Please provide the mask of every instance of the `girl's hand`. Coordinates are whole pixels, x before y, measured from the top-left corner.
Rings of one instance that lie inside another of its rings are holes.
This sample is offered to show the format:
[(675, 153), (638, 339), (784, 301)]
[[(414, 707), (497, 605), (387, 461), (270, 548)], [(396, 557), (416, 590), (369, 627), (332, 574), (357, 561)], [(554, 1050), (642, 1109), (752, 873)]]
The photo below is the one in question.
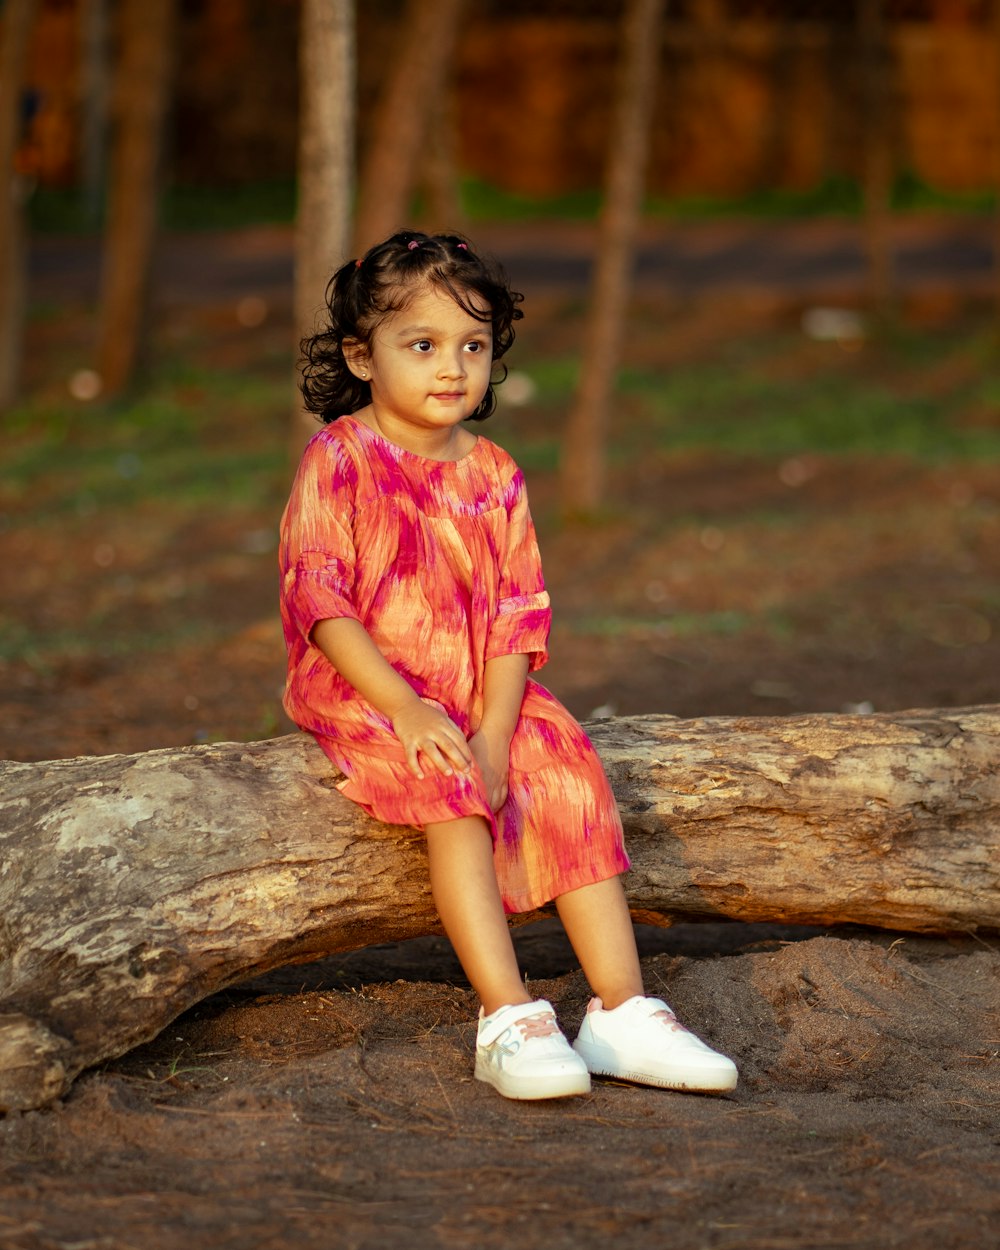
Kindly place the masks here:
[(469, 745), (458, 726), (439, 708), (419, 699), (413, 699), (391, 718), (393, 729), (404, 748), (409, 768), (419, 779), (425, 777), (420, 762), (420, 757), (446, 775), (450, 775), (455, 771), (469, 771), (473, 757)]
[(486, 734), (481, 729), (469, 739), (468, 744), (483, 776), (486, 791), (492, 810), (496, 813), (503, 805), (508, 795), (509, 749), (509, 741)]

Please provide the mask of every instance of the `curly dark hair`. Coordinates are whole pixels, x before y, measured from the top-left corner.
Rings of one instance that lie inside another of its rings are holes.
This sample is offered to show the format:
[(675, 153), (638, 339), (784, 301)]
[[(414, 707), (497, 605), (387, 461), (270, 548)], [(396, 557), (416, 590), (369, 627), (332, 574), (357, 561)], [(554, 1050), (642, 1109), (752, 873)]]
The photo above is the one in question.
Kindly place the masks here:
[[(355, 376), (348, 367), (343, 350), (345, 340), (354, 341), (369, 349), (377, 328), (390, 315), (402, 309), (420, 286), (428, 284), (450, 295), (463, 310), (478, 321), (491, 321), (493, 363), (500, 361), (515, 340), (513, 323), (524, 315), (518, 307), (524, 296), (511, 290), (502, 266), (475, 253), (468, 242), (456, 234), (427, 234), (405, 229), (369, 249), (361, 259), (348, 261), (335, 272), (326, 289), (327, 325), (301, 341), (302, 391), (306, 408), (326, 423), (365, 407), (371, 400), (369, 383)], [(466, 419), (483, 420), (493, 413), (496, 401), (494, 387), (506, 377), (506, 366), (495, 372), (479, 407)]]

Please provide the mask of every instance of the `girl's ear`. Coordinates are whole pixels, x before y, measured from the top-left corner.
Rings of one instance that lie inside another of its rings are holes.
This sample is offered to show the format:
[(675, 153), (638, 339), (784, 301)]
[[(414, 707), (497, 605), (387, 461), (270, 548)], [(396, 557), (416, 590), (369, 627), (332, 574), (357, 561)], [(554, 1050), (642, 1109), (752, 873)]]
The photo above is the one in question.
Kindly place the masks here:
[(367, 380), (370, 371), (367, 347), (356, 339), (344, 338), (342, 345), (342, 349), (345, 362), (352, 374), (363, 380)]

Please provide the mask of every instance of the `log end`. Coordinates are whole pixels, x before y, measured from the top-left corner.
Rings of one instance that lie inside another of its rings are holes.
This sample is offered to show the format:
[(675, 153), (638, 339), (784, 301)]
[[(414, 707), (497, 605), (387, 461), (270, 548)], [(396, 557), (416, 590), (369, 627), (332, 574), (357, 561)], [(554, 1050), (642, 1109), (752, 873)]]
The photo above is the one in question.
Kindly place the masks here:
[(19, 1014), (0, 1014), (0, 1112), (32, 1110), (50, 1104), (67, 1092), (73, 1075), (67, 1071), (64, 1060), (70, 1049), (68, 1042), (52, 1033), (43, 1023)]

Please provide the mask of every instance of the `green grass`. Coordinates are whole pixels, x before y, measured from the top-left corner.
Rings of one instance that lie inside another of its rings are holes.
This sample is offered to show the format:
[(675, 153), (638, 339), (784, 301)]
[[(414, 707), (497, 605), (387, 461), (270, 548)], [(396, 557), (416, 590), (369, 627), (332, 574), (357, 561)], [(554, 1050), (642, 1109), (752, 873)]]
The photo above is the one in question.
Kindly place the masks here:
[[(647, 208), (651, 215), (690, 220), (702, 220), (722, 217), (801, 218), (820, 216), (860, 217), (864, 207), (862, 186), (855, 179), (833, 175), (808, 188), (765, 188), (734, 196), (687, 195), (672, 197), (650, 197)], [(932, 187), (911, 173), (902, 173), (896, 179), (891, 196), (891, 207), (895, 212), (944, 211), (984, 213), (992, 211), (996, 201), (995, 193), (988, 189), (953, 191)]]
[[(161, 363), (140, 393), (124, 402), (80, 404), (52, 384), (0, 419), (5, 468), (0, 483), (0, 533), (11, 539), (10, 561), (21, 559), (18, 534), (30, 529), (75, 608), (22, 624), (9, 609), (0, 620), (0, 661), (23, 662), (37, 675), (57, 674), (64, 660), (96, 656), (145, 666), (182, 647), (222, 654), (238, 625), (227, 609), (229, 589), (257, 576), (273, 584), (273, 551), (254, 553), (253, 534), (274, 531), (289, 485), (289, 360), (265, 352), (226, 368), (195, 367), (191, 358), (214, 359), (199, 333), (190, 337), (159, 348)], [(1000, 459), (1000, 367), (992, 328), (969, 320), (930, 329), (907, 327), (875, 333), (855, 350), (809, 341), (796, 327), (765, 327), (738, 337), (692, 338), (694, 355), (665, 364), (657, 345), (669, 342), (671, 313), (635, 309), (626, 340), (633, 364), (622, 371), (612, 413), (611, 456), (629, 468), (688, 450), (778, 464), (782, 459), (811, 452), (856, 457), (908, 457), (937, 463)], [(642, 597), (609, 592), (561, 619), (584, 639), (623, 638), (660, 647), (660, 640), (764, 636), (789, 643), (819, 636), (845, 646), (874, 644), (889, 631), (953, 646), (973, 645), (995, 625), (997, 594), (983, 566), (959, 592), (945, 578), (939, 604), (926, 608), (920, 593), (870, 587), (863, 567), (854, 597), (850, 569), (830, 583), (799, 588), (793, 575), (812, 536), (820, 535), (837, 561), (884, 540), (902, 526), (916, 549), (953, 550), (960, 561), (988, 531), (987, 503), (974, 500), (942, 528), (917, 497), (908, 511), (872, 514), (859, 493), (856, 512), (811, 531), (808, 509), (784, 506), (765, 490), (729, 504), (659, 508), (654, 463), (651, 489), (632, 498), (609, 499), (604, 513), (589, 519), (597, 551), (658, 543), (725, 578), (755, 559), (765, 559), (773, 584), (765, 595), (739, 578), (734, 594), (679, 601), (669, 612)], [(538, 475), (554, 473), (579, 366), (578, 356), (544, 354), (532, 359), (527, 336), (511, 364), (535, 382), (536, 396), (526, 407), (504, 410), (481, 430), (510, 448), (524, 468)], [(278, 729), (273, 705), (261, 701), (238, 732), (268, 737)], [(172, 553), (187, 580), (185, 595), (173, 596), (162, 576), (160, 552)], [(698, 530), (713, 524), (726, 527), (726, 546), (702, 560)], [(573, 310), (554, 338), (560, 344), (577, 342), (582, 311)], [(118, 548), (115, 564), (95, 563), (99, 543)], [(209, 738), (234, 734), (212, 721), (196, 731)], [(73, 370), (62, 357), (43, 376), (66, 378)], [(602, 549), (602, 528), (619, 527), (613, 544)], [(545, 503), (535, 519), (556, 528)], [(582, 528), (577, 535), (585, 552), (590, 534)]]
[(600, 209), (601, 195), (598, 188), (577, 190), (551, 196), (534, 196), (505, 189), (475, 178), (466, 178), (462, 182), (460, 195), (463, 210), (471, 221), (533, 221), (556, 220), (584, 221), (595, 220)]
[(575, 618), (572, 625), (573, 632), (579, 635), (617, 638), (640, 634), (668, 634), (673, 637), (693, 637), (710, 635), (732, 636), (743, 632), (750, 624), (749, 615), (739, 611), (718, 611), (703, 613), (672, 613), (668, 616), (663, 615), (643, 617), (632, 614), (625, 615), (611, 614), (596, 616), (583, 616)]
[(37, 632), (7, 618), (0, 618), (0, 661), (20, 660), (26, 662), (37, 673), (43, 674), (53, 670), (61, 660), (99, 654), (105, 658), (119, 658), (156, 653), (189, 643), (217, 642), (221, 645), (233, 634), (230, 626), (214, 626), (202, 620), (173, 625), (160, 631), (146, 630), (123, 633), (110, 630), (108, 616), (94, 615), (73, 624), (72, 628), (46, 631), (44, 640), (40, 641)]
[[(295, 219), (296, 189), (294, 180), (289, 180), (222, 186), (172, 186), (163, 193), (160, 207), (161, 223), (167, 230), (220, 230), (267, 224), (289, 224)], [(102, 212), (95, 217), (81, 192), (74, 188), (38, 187), (29, 200), (28, 212), (31, 228), (40, 232), (71, 233), (87, 233), (101, 228)]]
[[(814, 345), (801, 371), (782, 367), (804, 349), (802, 335), (771, 330), (705, 354), (705, 358), (663, 367), (629, 367), (620, 376), (613, 423), (612, 454), (619, 463), (649, 454), (704, 449), (746, 456), (777, 457), (808, 453), (908, 456), (932, 461), (1000, 458), (1000, 392), (1000, 374), (992, 333), (960, 326), (948, 331), (898, 331), (870, 341), (858, 352), (845, 353), (835, 345)], [(141, 394), (124, 403), (83, 405), (45, 395), (29, 400), (0, 418), (5, 460), (0, 507), (14, 510), (20, 524), (34, 517), (52, 523), (100, 509), (129, 509), (146, 502), (164, 502), (179, 510), (243, 508), (261, 503), (278, 510), (288, 483), (287, 438), (289, 387), (284, 362), (266, 361), (243, 370), (199, 369), (183, 363), (160, 368)], [(534, 380), (538, 392), (529, 409), (501, 417), (486, 433), (503, 441), (528, 470), (546, 472), (557, 468), (562, 427), (577, 379), (578, 359), (564, 356), (517, 362)], [(948, 386), (925, 384), (922, 378), (945, 368), (954, 376)]]
[[(819, 345), (800, 376), (788, 376), (783, 364), (805, 348), (802, 335), (771, 331), (757, 339), (719, 348), (710, 358), (661, 367), (628, 367), (620, 373), (613, 422), (612, 454), (621, 462), (646, 453), (704, 449), (766, 458), (807, 453), (908, 456), (928, 461), (1000, 458), (1000, 418), (977, 424), (968, 414), (1000, 411), (1000, 365), (992, 332), (899, 330), (873, 338), (856, 352), (845, 352), (835, 344)], [(568, 411), (580, 366), (577, 356), (521, 363), (538, 388), (532, 407), (542, 414)], [(549, 419), (534, 424), (523, 421), (517, 425), (516, 451), (530, 468), (551, 468), (558, 459), (558, 430)], [(921, 384), (921, 377), (940, 367), (954, 367), (954, 380), (947, 386)]]
[[(863, 190), (856, 179), (833, 175), (807, 188), (766, 188), (733, 195), (647, 195), (644, 206), (645, 216), (695, 221), (731, 217), (787, 219), (820, 216), (859, 216), (863, 209)], [(601, 206), (601, 191), (595, 187), (547, 197), (523, 195), (469, 177), (462, 183), (462, 203), (470, 221), (596, 220)], [(950, 191), (930, 186), (910, 172), (898, 175), (892, 192), (891, 207), (897, 212), (924, 211), (990, 212), (996, 204), (995, 194), (989, 189)]]
[[(856, 179), (832, 175), (811, 186), (802, 188), (766, 188), (733, 195), (647, 195), (643, 211), (648, 217), (698, 221), (725, 217), (800, 218), (825, 215), (857, 217), (863, 209), (862, 189)], [(296, 185), (292, 179), (223, 186), (174, 185), (163, 191), (160, 221), (169, 230), (222, 230), (265, 224), (289, 224), (295, 219)], [(583, 188), (549, 196), (527, 195), (471, 177), (462, 179), (459, 191), (462, 210), (470, 222), (595, 221), (601, 208), (602, 196), (600, 187)], [(955, 191), (932, 187), (910, 172), (898, 175), (892, 192), (892, 207), (897, 212), (944, 211), (983, 213), (994, 210), (996, 194), (987, 188)], [(30, 227), (39, 232), (85, 233), (100, 229), (100, 213), (95, 217), (79, 189), (38, 187), (28, 201)], [(413, 206), (418, 215), (421, 204), (419, 196)]]
[(630, 373), (622, 379), (622, 393), (638, 397), (655, 425), (657, 446), (665, 450), (712, 448), (741, 454), (788, 455), (805, 451), (831, 453), (901, 454), (933, 458), (958, 455), (983, 456), (1000, 453), (1000, 433), (963, 431), (947, 424), (947, 406), (921, 396), (902, 400), (881, 383), (860, 384), (854, 379), (834, 375), (815, 380), (807, 392), (798, 382), (720, 374), (705, 376), (701, 370), (682, 370), (666, 378), (648, 373)]
[(20, 521), (32, 515), (51, 519), (101, 508), (132, 508), (145, 501), (165, 502), (182, 511), (210, 504), (217, 509), (239, 508), (266, 498), (277, 504), (287, 481), (287, 429), (290, 388), (285, 372), (255, 377), (251, 371), (214, 371), (175, 366), (156, 373), (143, 393), (123, 403), (80, 405), (71, 400), (29, 399), (0, 418), (0, 432), (6, 448), (1, 498), (17, 506)]

